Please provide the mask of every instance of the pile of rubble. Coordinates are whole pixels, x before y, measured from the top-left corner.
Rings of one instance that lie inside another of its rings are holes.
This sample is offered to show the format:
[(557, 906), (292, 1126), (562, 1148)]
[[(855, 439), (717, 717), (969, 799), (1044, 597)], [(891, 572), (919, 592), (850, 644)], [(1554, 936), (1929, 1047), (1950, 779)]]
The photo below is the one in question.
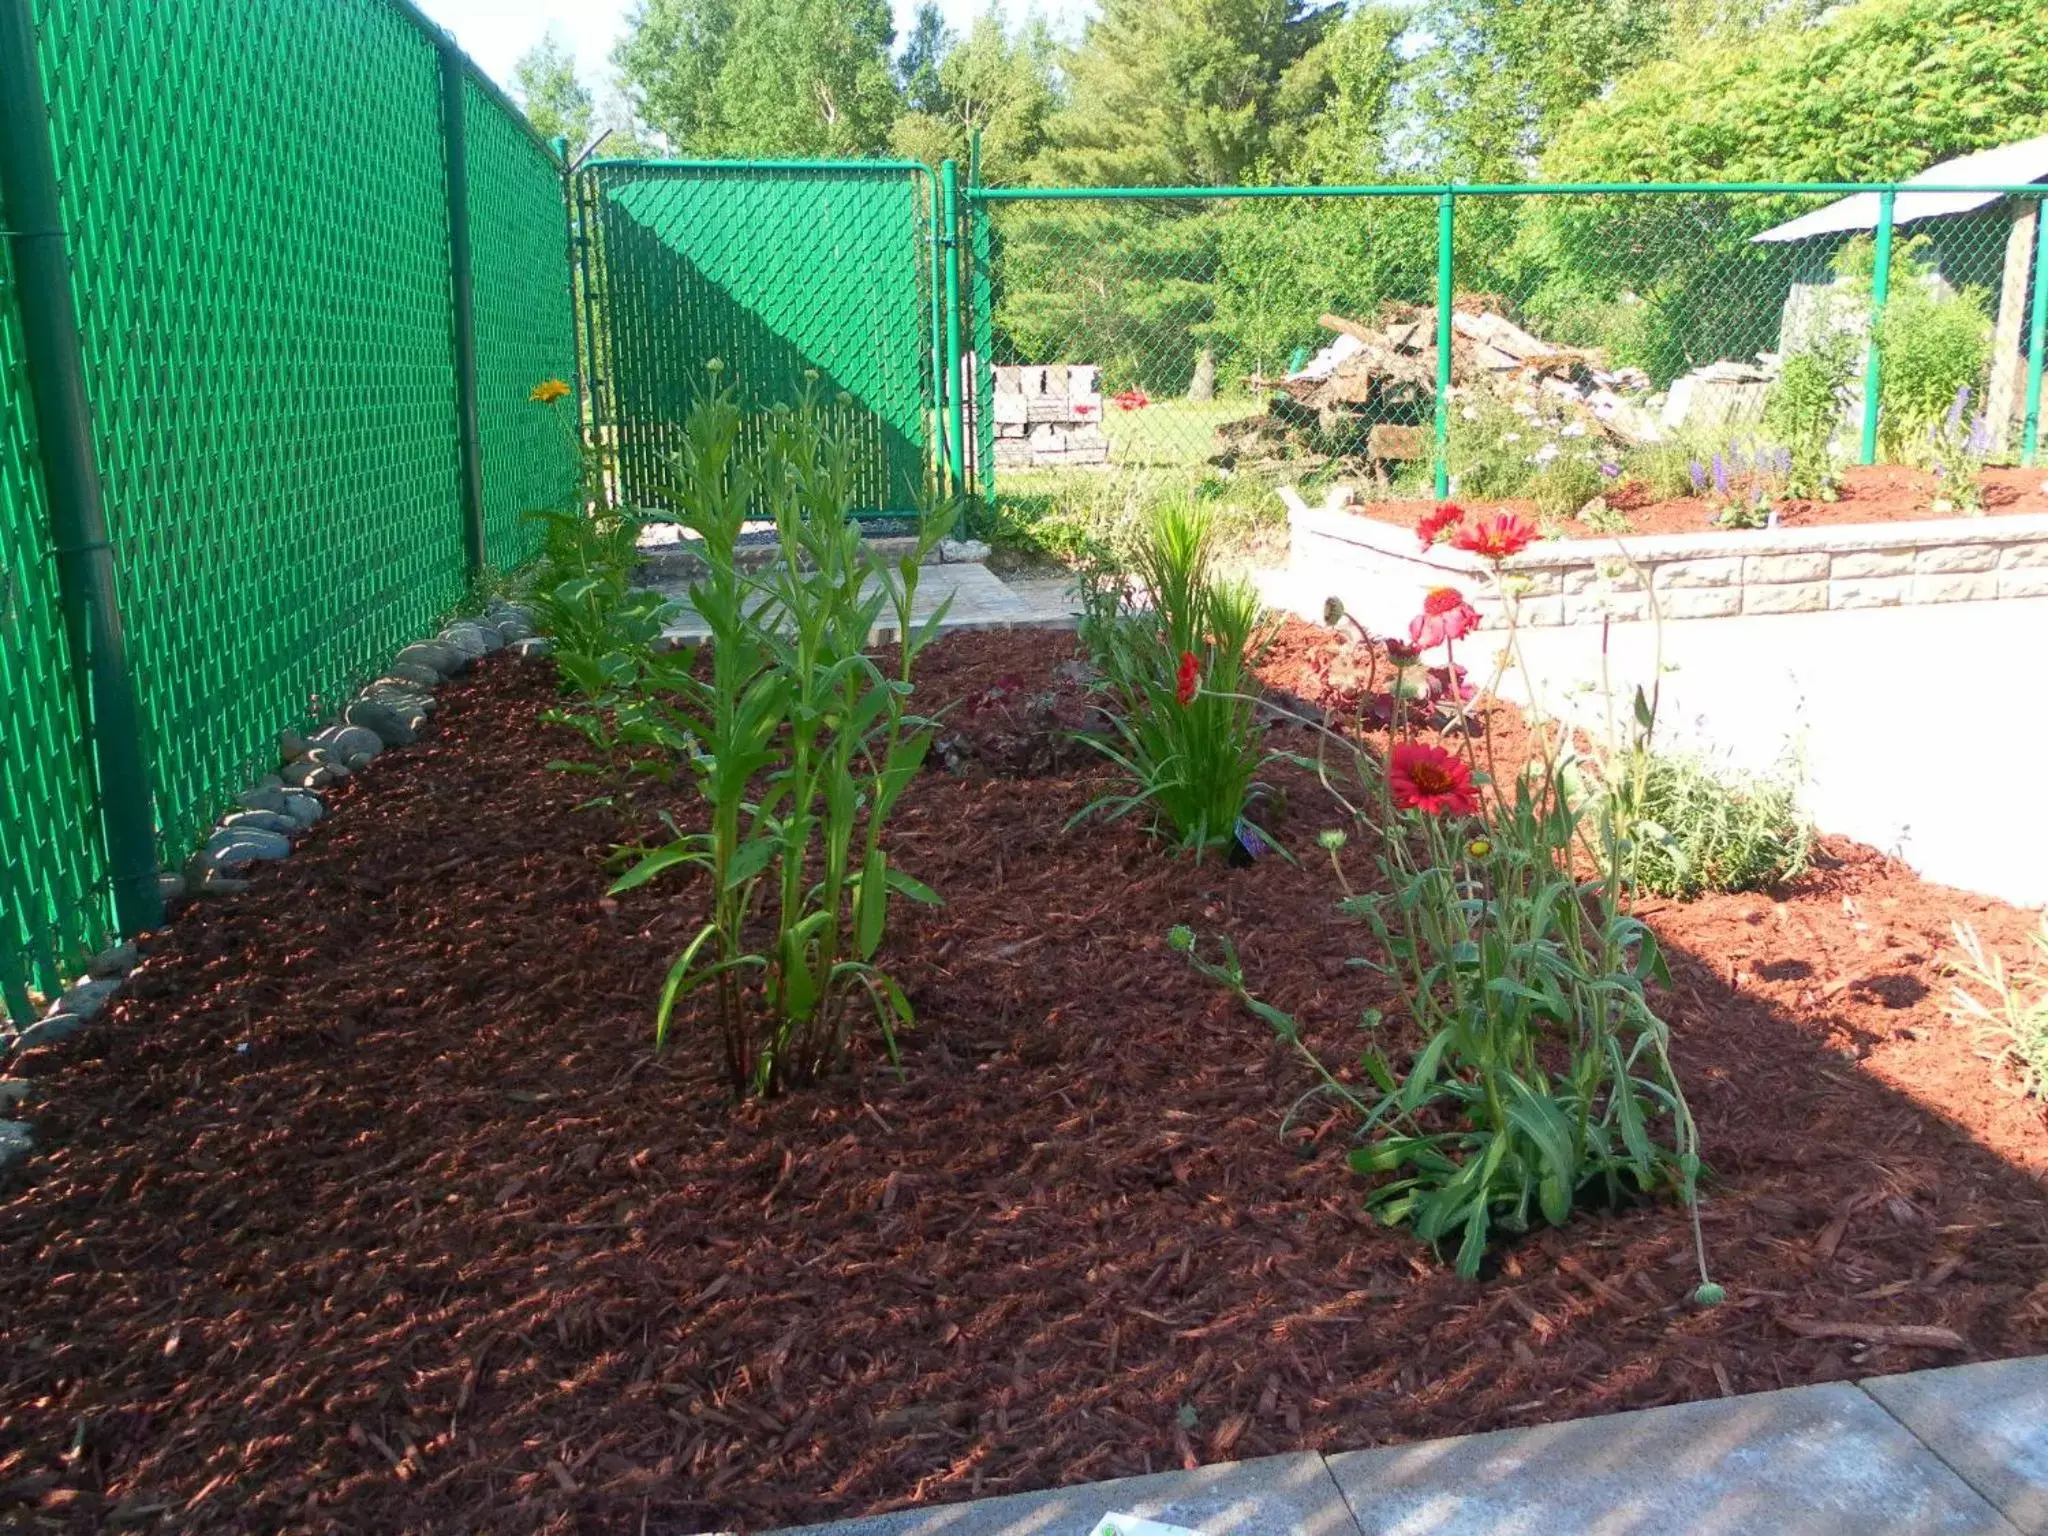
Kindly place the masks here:
[[(1278, 379), (1253, 379), (1252, 386), (1277, 392), (1268, 413), (1231, 424), (1225, 431), (1243, 451), (1284, 442), (1337, 456), (1358, 456), (1384, 462), (1428, 457), (1438, 366), (1436, 310), (1389, 303), (1375, 326), (1333, 313), (1319, 319), (1337, 337), (1299, 368)], [(1549, 343), (1508, 320), (1490, 298), (1462, 299), (1451, 314), (1453, 397), (1483, 391), (1507, 401), (1541, 406), (1547, 415), (1583, 421), (1587, 431), (1623, 443), (1655, 443), (1666, 433), (1650, 397), (1652, 381), (1640, 368), (1609, 368), (1600, 351)]]

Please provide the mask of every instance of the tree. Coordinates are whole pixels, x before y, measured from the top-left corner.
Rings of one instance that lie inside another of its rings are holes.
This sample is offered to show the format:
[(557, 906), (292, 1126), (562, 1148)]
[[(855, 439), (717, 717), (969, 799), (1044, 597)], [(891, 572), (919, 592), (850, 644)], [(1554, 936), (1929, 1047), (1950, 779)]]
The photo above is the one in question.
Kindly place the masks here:
[(1051, 163), (1056, 175), (1085, 184), (1233, 184), (1274, 154), (1300, 115), (1314, 105), (1286, 87), (1291, 72), (1341, 17), (1342, 5), (1315, 5), (1308, 0), (1106, 0), (1066, 62), (1071, 104), (1053, 125)]
[(541, 136), (551, 140), (558, 137), (568, 140), (572, 159), (588, 147), (593, 133), (594, 105), (592, 94), (577, 78), (574, 58), (551, 30), (515, 65), (514, 89), (530, 123)]
[(903, 113), (891, 131), (896, 153), (934, 165), (947, 158), (966, 160), (975, 131), (980, 131), (983, 179), (995, 185), (1024, 178), (1044, 146), (1048, 124), (1059, 103), (1055, 80), (1056, 47), (1044, 22), (1035, 19), (1013, 36), (993, 10), (976, 19), (966, 40), (947, 51), (935, 69), (934, 87), (925, 107)]
[(684, 153), (715, 154), (724, 123), (717, 91), (734, 28), (736, 0), (640, 0), (629, 17), (627, 33), (613, 54), (622, 84), (636, 114)]
[(953, 50), (956, 40), (945, 24), (943, 13), (934, 0), (921, 0), (910, 36), (897, 63), (899, 84), (909, 111), (931, 115), (942, 115), (944, 98), (940, 74), (941, 63)]

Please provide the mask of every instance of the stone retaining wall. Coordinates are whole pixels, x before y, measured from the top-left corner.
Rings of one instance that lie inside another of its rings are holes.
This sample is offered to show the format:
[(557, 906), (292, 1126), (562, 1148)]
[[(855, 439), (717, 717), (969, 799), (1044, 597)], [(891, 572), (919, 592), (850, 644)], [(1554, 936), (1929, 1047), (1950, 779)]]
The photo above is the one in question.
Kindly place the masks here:
[(1422, 552), (1412, 531), (1334, 506), (1311, 508), (1295, 499), (1290, 509), (1291, 565), (1297, 582), (1325, 581), (1364, 622), (1387, 631), (1404, 626), (1426, 588), (1453, 584), (1468, 594), (1489, 628), (1504, 624), (1506, 603), (1515, 603), (1520, 623), (1539, 626), (1646, 620), (1654, 613), (1661, 619), (1693, 619), (2048, 596), (2048, 514), (1897, 523), (1541, 541), (1504, 564), (1500, 592), (1487, 562), (1443, 546)]

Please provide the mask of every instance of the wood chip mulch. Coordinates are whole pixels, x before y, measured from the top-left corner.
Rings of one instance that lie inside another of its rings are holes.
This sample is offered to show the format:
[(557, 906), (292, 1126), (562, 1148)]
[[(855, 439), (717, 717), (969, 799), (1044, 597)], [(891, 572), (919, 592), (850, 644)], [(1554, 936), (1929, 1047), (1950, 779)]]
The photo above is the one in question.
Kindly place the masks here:
[[(612, 812), (574, 810), (589, 784), (545, 770), (574, 744), (538, 721), (548, 670), (499, 660), (447, 692), (434, 729), (360, 774), (298, 855), (231, 901), (181, 911), (102, 1025), (19, 1061), (41, 1152), (0, 1183), (0, 1528), (453, 1532), (745, 1530), (1307, 1448), (1333, 1451), (2048, 1348), (2048, 1129), (2038, 1107), (2007, 1096), (1941, 1007), (1948, 922), (1963, 916), (2015, 951), (2031, 915), (1927, 884), (1871, 851), (1840, 842), (1795, 890), (1650, 907), (1678, 974), (1664, 1005), (1717, 1180), (1702, 1215), (1724, 1307), (1699, 1310), (1685, 1213), (1668, 1205), (1586, 1217), (1502, 1251), (1494, 1279), (1465, 1284), (1408, 1236), (1362, 1217), (1342, 1122), (1312, 1106), (1280, 1130), (1309, 1079), (1299, 1062), (1166, 947), (1174, 922), (1235, 939), (1254, 984), (1344, 1060), (1376, 987), (1312, 840), (1326, 819), (1308, 775), (1276, 769), (1278, 834), (1306, 857), (1239, 868), (1167, 858), (1134, 824), (1066, 826), (1108, 784), (1094, 761), (1034, 746), (1034, 730), (1075, 717), (1072, 637), (1031, 633), (950, 638), (931, 654), (920, 694), (955, 707), (948, 758), (905, 797), (893, 840), (904, 866), (947, 896), (944, 910), (906, 912), (885, 953), (920, 1012), (899, 1078), (870, 1052), (822, 1089), (735, 1109), (701, 1031), (654, 1057), (649, 1004), (698, 907), (685, 881), (611, 899), (602, 862), (624, 833)], [(1270, 669), (1297, 693), (1323, 639), (1294, 625)]]

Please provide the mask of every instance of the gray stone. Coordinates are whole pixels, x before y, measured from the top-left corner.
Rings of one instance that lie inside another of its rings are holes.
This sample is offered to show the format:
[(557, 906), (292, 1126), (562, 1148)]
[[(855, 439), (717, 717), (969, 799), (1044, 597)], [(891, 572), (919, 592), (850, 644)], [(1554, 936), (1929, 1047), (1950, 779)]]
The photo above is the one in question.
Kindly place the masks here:
[(312, 740), (295, 730), (287, 729), (278, 734), (278, 752), (280, 761), (289, 762), (308, 755), (312, 748)]
[(509, 613), (492, 617), (493, 625), (507, 644), (531, 637), (535, 632), (534, 625), (525, 617)]
[(1993, 1508), (1860, 1389), (1836, 1383), (1330, 1457), (1328, 1464), (1364, 1531), (1428, 1531), (1433, 1536), (1467, 1536), (1505, 1531), (1635, 1533), (1687, 1532), (1689, 1536), (1768, 1531), (1777, 1536), (1879, 1535), (2010, 1536), (2010, 1528)]
[(1360, 1529), (1319, 1455), (1297, 1453), (1238, 1463), (1220, 1463), (1195, 1469), (1007, 1496), (970, 1503), (934, 1506), (801, 1529), (841, 1536), (1085, 1536), (1103, 1516), (1112, 1513), (1136, 1516), (1214, 1536), (1360, 1536)]
[(1997, 569), (2001, 552), (1995, 547), (1983, 544), (1958, 544), (1925, 548), (1918, 551), (1913, 568), (1915, 574), (1948, 574), (1985, 572)]
[(1863, 1388), (2028, 1536), (2048, 1534), (2048, 1356), (1964, 1365), (1865, 1380)]
[(0, 1110), (11, 1110), (23, 1102), (29, 1094), (33, 1086), (29, 1079), (10, 1077), (0, 1077)]
[(119, 943), (93, 957), (87, 967), (87, 975), (104, 980), (124, 978), (133, 971), (139, 962), (139, 954), (135, 945), (131, 943)]
[(25, 1156), (32, 1150), (33, 1140), (28, 1125), (0, 1119), (0, 1167)]
[(385, 704), (417, 725), (422, 723), (438, 709), (440, 703), (431, 695), (406, 684), (385, 680), (374, 683), (365, 689), (358, 702), (366, 701)]
[(524, 659), (545, 659), (552, 654), (552, 643), (548, 637), (537, 636), (516, 641), (509, 648), (512, 655)]
[(949, 539), (941, 542), (939, 548), (941, 560), (946, 563), (976, 563), (985, 562), (991, 554), (991, 548), (988, 543), (978, 540), (959, 540)]
[(299, 829), (309, 827), (323, 818), (326, 813), (325, 807), (318, 797), (307, 791), (294, 790), (282, 792), (285, 803), (284, 813)]
[(159, 899), (166, 904), (180, 899), (185, 896), (187, 889), (187, 882), (181, 874), (166, 871), (158, 874)]
[(440, 643), (473, 661), (502, 648), (503, 641), (495, 632), (475, 623), (458, 623), (446, 627), (437, 638)]
[(300, 824), (286, 811), (246, 810), (228, 814), (220, 823), (221, 829), (238, 829), (247, 828), (289, 835), (298, 830)]
[(331, 753), (353, 769), (368, 763), (383, 751), (386, 742), (377, 731), (361, 723), (349, 723), (324, 729), (313, 739), (316, 747)]
[(118, 992), (121, 984), (120, 979), (87, 979), (76, 983), (65, 992), (50, 1010), (48, 1017), (55, 1017), (61, 1014), (77, 1015), (80, 1019), (91, 1019), (104, 1010)]
[(199, 899), (218, 898), (242, 894), (250, 889), (250, 881), (214, 873), (193, 883), (189, 893)]
[(16, 1049), (23, 1050), (56, 1044), (75, 1035), (87, 1027), (90, 1018), (84, 1014), (66, 1011), (55, 1013), (32, 1025), (16, 1038)]
[(403, 662), (394, 662), (387, 670), (386, 675), (378, 682), (396, 682), (415, 687), (430, 689), (440, 686), (444, 679), (440, 673), (426, 666)]
[(386, 698), (364, 697), (350, 704), (343, 715), (350, 728), (364, 730), (389, 746), (408, 746), (417, 739), (417, 728), (424, 716), (411, 715)]
[(203, 866), (210, 873), (240, 869), (254, 863), (278, 861), (290, 857), (291, 841), (280, 833), (252, 827), (244, 828), (237, 827), (218, 830), (209, 837), (200, 858)]
[(283, 789), (260, 787), (245, 791), (235, 796), (235, 802), (247, 810), (280, 813), (286, 810)]
[(344, 766), (307, 759), (303, 759), (287, 767), (285, 777), (292, 787), (302, 789), (319, 789), (340, 783), (349, 776)]
[(395, 659), (395, 664), (431, 671), (443, 680), (467, 669), (471, 658), (462, 652), (435, 641), (414, 643), (400, 651)]

